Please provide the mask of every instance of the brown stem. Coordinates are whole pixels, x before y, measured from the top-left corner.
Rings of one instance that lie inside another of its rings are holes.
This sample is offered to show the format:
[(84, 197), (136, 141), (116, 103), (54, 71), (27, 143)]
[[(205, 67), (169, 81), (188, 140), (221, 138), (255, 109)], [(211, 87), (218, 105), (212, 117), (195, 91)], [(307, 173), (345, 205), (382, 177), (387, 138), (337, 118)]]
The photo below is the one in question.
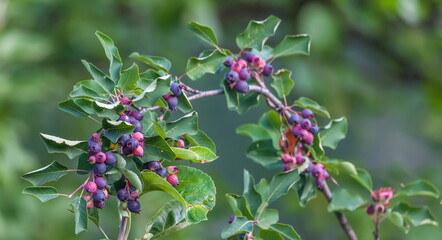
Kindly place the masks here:
[(379, 217), (376, 217), (376, 219), (374, 223), (375, 223), (375, 229), (373, 233), (374, 237), (375, 240), (380, 240), (379, 231), (379, 225), (380, 221)]

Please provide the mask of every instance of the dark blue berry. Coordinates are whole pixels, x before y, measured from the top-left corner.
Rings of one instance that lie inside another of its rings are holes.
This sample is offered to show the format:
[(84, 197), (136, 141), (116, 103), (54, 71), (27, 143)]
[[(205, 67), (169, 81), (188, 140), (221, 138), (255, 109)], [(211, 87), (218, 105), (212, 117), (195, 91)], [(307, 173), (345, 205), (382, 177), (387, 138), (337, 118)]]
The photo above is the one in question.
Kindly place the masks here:
[(293, 124), (295, 126), (299, 124), (300, 122), (300, 116), (296, 113), (292, 115), (291, 115), (288, 120), (290, 124)]
[(120, 189), (117, 193), (117, 198), (121, 201), (127, 201), (129, 198), (129, 194), (127, 190), (125, 189)]
[(132, 151), (136, 149), (139, 145), (139, 141), (138, 140), (134, 138), (130, 138), (126, 143), (126, 147), (130, 150)]
[(304, 130), (299, 126), (295, 126), (294, 128), (293, 126), (292, 133), (295, 137), (299, 138), (301, 134), (301, 130)]
[(273, 74), (274, 70), (273, 66), (269, 64), (266, 64), (262, 73), (265, 76), (271, 76)]
[(118, 144), (122, 146), (125, 146), (127, 141), (128, 140), (130, 139), (130, 135), (122, 135), (118, 140)]
[(241, 80), (237, 82), (235, 86), (236, 91), (237, 91), (241, 93), (247, 93), (249, 90), (249, 83), (248, 85), (247, 81), (246, 81)]
[(93, 200), (99, 202), (97, 201), (101, 201), (105, 200), (106, 196), (104, 192), (101, 190), (99, 189), (95, 191), (92, 196)]
[(94, 201), (93, 203), (96, 208), (103, 209), (105, 206), (105, 202), (103, 201)]
[(230, 83), (233, 83), (238, 81), (239, 80), (239, 76), (238, 72), (233, 71), (229, 71), (231, 72), (228, 72), (226, 76), (226, 80)]
[(310, 129), (311, 125), (311, 121), (308, 119), (303, 119), (302, 121), (301, 119), (300, 125), (303, 129), (307, 130)]
[(247, 68), (245, 68), (241, 70), (238, 75), (239, 75), (239, 79), (242, 80), (248, 80), (250, 77), (250, 73)]
[(313, 134), (315, 134), (319, 132), (319, 127), (315, 124), (311, 124), (311, 127), (307, 130)]
[(247, 62), (251, 63), (253, 60), (255, 56), (256, 55), (251, 52), (247, 52), (244, 56), (244, 58)]
[(117, 161), (116, 157), (114, 153), (109, 151), (109, 152), (104, 153), (106, 154), (106, 159), (105, 164), (110, 165), (114, 165)]
[(126, 122), (129, 122), (130, 118), (131, 117), (125, 114), (121, 114), (119, 118), (118, 119), (118, 120)]
[(224, 65), (224, 66), (229, 67), (231, 67), (234, 61), (234, 58), (231, 56), (227, 56), (229, 57), (225, 60)]
[(302, 114), (303, 118), (309, 119), (314, 118), (314, 113), (309, 109), (304, 109), (301, 114)]
[(139, 121), (143, 120), (144, 117), (143, 114), (138, 111), (132, 111), (130, 114), (130, 116), (134, 118)]
[(107, 182), (105, 178), (101, 177), (96, 177), (94, 181), (97, 186), (98, 189), (102, 189), (106, 187), (107, 186)]
[(127, 207), (130, 212), (135, 213), (140, 213), (141, 209), (141, 204), (136, 200), (132, 200), (128, 202), (128, 206)]
[(88, 153), (91, 155), (93, 155), (101, 151), (101, 145), (97, 142), (96, 142), (93, 140), (89, 139), (88, 141), (89, 145)]
[(177, 107), (178, 103), (178, 99), (177, 97), (173, 95), (169, 95), (169, 96), (166, 100), (166, 101), (168, 104), (170, 110), (175, 111)]
[(148, 169), (152, 171), (156, 171), (159, 167), (160, 169), (160, 163), (157, 161), (150, 161), (143, 164), (143, 169)]
[(133, 117), (129, 117), (131, 118), (129, 122), (131, 124), (135, 126), (135, 130), (134, 128), (133, 132), (142, 132), (143, 128), (142, 123), (134, 118)]
[(230, 224), (236, 219), (236, 216), (231, 216), (228, 221), (229, 225)]
[(155, 169), (155, 173), (156, 173), (163, 178), (165, 178), (167, 175), (167, 169), (163, 167), (158, 168), (156, 171)]
[(96, 163), (92, 165), (92, 171), (97, 174), (100, 175), (105, 173), (107, 167), (105, 163)]
[(128, 155), (132, 154), (132, 150), (131, 150), (127, 147), (123, 147), (122, 151), (123, 155)]
[(172, 83), (170, 87), (170, 91), (176, 96), (177, 96), (181, 95), (182, 91), (181, 88), (181, 84), (175, 82), (173, 83)]

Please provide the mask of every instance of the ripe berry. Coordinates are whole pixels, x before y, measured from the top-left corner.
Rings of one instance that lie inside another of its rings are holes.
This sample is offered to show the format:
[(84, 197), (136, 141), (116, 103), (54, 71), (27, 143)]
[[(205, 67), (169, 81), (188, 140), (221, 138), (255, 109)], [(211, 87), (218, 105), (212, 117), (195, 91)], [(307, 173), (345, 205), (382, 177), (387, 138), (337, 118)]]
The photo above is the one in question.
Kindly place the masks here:
[(121, 103), (124, 105), (130, 105), (131, 104), (131, 100), (129, 98), (125, 97), (123, 98), (121, 98)]
[(160, 163), (157, 161), (150, 161), (143, 164), (143, 169), (148, 169), (152, 171), (155, 171), (160, 168)]
[(230, 224), (236, 219), (236, 216), (231, 216), (228, 221), (229, 225)]
[(313, 134), (315, 134), (319, 132), (319, 127), (315, 124), (312, 123), (310, 128), (307, 130)]
[(301, 130), (303, 130), (300, 126), (296, 126), (292, 128), (292, 133), (295, 137), (299, 138), (301, 134)]
[(309, 109), (304, 109), (301, 114), (302, 114), (303, 118), (309, 119), (314, 118), (314, 113)]
[(121, 201), (127, 201), (129, 198), (129, 194), (127, 190), (125, 189), (120, 189), (117, 193), (117, 198)]
[(301, 155), (303, 154), (296, 154), (295, 157), (297, 166), (298, 165), (302, 165), (306, 160), (304, 156)]
[(143, 133), (139, 132), (135, 132), (133, 135), (133, 139), (134, 138), (136, 139), (140, 142), (144, 141), (144, 137)]
[(132, 131), (137, 132), (142, 132), (143, 127), (141, 122), (132, 117), (130, 117), (129, 123), (135, 126), (135, 129)]
[(139, 121), (143, 120), (144, 117), (143, 114), (138, 111), (132, 111), (130, 114), (130, 116), (134, 118)]
[(248, 85), (247, 81), (244, 81), (240, 80), (242, 81), (238, 81), (235, 86), (236, 91), (240, 92), (241, 93), (247, 93), (249, 90), (249, 83)]
[(248, 69), (246, 68), (245, 68), (241, 70), (238, 75), (239, 75), (239, 79), (242, 80), (248, 80), (250, 77), (250, 73)]
[(104, 192), (101, 190), (100, 189), (96, 190), (93, 194), (92, 197), (94, 201), (101, 201), (105, 200), (106, 197)]
[(314, 140), (314, 137), (312, 133), (308, 132), (306, 132), (306, 133), (302, 138), (303, 141), (309, 145), (312, 145)]
[(252, 62), (254, 57), (255, 57), (255, 54), (251, 53), (253, 52), (248, 52), (244, 55), (244, 59), (245, 58), (247, 62), (251, 63)]
[(132, 152), (134, 156), (141, 157), (143, 157), (144, 151), (143, 147), (141, 146), (139, 146)]
[(181, 84), (179, 83), (173, 82), (175, 83), (172, 83), (170, 87), (170, 91), (176, 96), (177, 96), (181, 95), (182, 91), (181, 88)]
[(156, 173), (163, 178), (165, 178), (167, 175), (167, 169), (163, 167), (158, 168), (156, 171), (155, 169), (155, 173)]
[(101, 151), (101, 145), (98, 143), (92, 140), (88, 140), (89, 144), (88, 154), (93, 155)]
[(293, 159), (291, 155), (286, 153), (282, 155), (282, 162), (285, 163), (292, 163), (293, 161)]
[(95, 158), (97, 163), (104, 163), (106, 160), (106, 154), (102, 152), (97, 152), (99, 153), (95, 154)]
[(303, 119), (302, 121), (301, 119), (300, 125), (303, 129), (308, 130), (311, 126), (311, 121), (308, 119)]
[(96, 183), (93, 182), (89, 182), (85, 184), (84, 187), (84, 188), (87, 192), (92, 193), (96, 192), (97, 188), (97, 187)]
[(273, 66), (269, 64), (266, 64), (262, 73), (265, 76), (271, 76), (273, 74), (274, 70)]
[(124, 147), (122, 149), (122, 154), (124, 155), (128, 155), (132, 154), (132, 150), (128, 149), (130, 148)]
[(172, 95), (167, 95), (170, 96), (166, 99), (165, 99), (169, 106), (169, 109), (173, 111), (175, 111), (177, 107), (178, 103), (178, 100), (176, 96)]
[(94, 155), (93, 155), (89, 157), (88, 160), (89, 163), (92, 164), (96, 163), (96, 159)]
[(288, 120), (290, 124), (293, 124), (295, 126), (299, 124), (300, 122), (300, 118), (298, 114), (296, 112), (295, 114), (291, 115)]
[(366, 210), (367, 214), (372, 215), (375, 213), (375, 209), (374, 205), (369, 205)]
[(130, 118), (131, 117), (127, 115), (123, 113), (123, 114), (120, 115), (118, 119), (118, 120), (126, 122), (129, 122)]
[(225, 65), (223, 66), (230, 67), (231, 67), (234, 61), (234, 58), (232, 56), (228, 56), (228, 57), (223, 64)]
[(101, 177), (96, 177), (94, 181), (98, 189), (102, 189), (106, 187), (107, 186), (107, 182), (105, 178)]
[(103, 209), (105, 205), (104, 201), (94, 201), (93, 203), (96, 208)]
[(128, 202), (128, 206), (127, 207), (129, 211), (133, 213), (138, 213), (136, 214), (140, 213), (141, 209), (141, 205), (137, 200), (133, 200)]
[(134, 138), (130, 138), (126, 143), (126, 147), (132, 151), (136, 149), (139, 145), (139, 141), (138, 140)]
[(92, 165), (92, 171), (99, 175), (103, 174), (107, 171), (106, 170), (107, 167), (105, 163), (96, 163)]
[(166, 177), (168, 178), (166, 180), (174, 187), (178, 186), (179, 185), (178, 176), (176, 174), (172, 174)]
[(117, 161), (115, 154), (112, 152), (109, 151), (105, 153), (106, 157), (106, 159), (105, 164), (110, 165), (114, 165)]
[(230, 83), (233, 83), (238, 81), (239, 80), (239, 76), (238, 72), (233, 71), (229, 71), (231, 72), (228, 72), (226, 76), (226, 80)]
[(241, 59), (240, 59), (237, 61), (238, 63), (241, 67), (243, 69), (247, 67), (247, 62), (245, 60)]
[(293, 168), (295, 167), (290, 164), (284, 163), (283, 168), (284, 171), (289, 171), (295, 169)]
[(231, 69), (236, 72), (238, 72), (242, 70), (243, 69), (243, 65), (238, 62), (234, 62), (232, 65)]
[(118, 144), (122, 145), (120, 146), (125, 146), (128, 139), (129, 141), (130, 137), (129, 135), (122, 135), (118, 140)]

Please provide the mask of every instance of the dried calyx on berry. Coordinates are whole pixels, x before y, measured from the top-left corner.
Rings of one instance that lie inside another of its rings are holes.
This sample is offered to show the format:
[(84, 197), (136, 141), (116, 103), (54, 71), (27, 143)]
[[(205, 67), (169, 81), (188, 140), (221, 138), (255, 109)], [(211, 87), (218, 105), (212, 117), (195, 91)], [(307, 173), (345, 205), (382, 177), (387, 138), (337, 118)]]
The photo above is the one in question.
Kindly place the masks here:
[(381, 188), (377, 190), (372, 191), (371, 196), (372, 202), (373, 203), (368, 206), (366, 210), (367, 214), (371, 215), (375, 217), (379, 214), (385, 213), (388, 207), (390, 207), (390, 202), (389, 204), (390, 199), (392, 199), (394, 195), (394, 191), (393, 188), (389, 187), (387, 188)]

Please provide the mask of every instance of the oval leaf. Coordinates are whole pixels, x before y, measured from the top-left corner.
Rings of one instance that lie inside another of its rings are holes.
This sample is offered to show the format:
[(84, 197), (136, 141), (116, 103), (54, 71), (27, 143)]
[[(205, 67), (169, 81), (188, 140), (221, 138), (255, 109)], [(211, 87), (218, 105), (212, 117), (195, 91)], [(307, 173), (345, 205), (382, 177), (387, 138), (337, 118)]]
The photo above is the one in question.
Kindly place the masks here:
[(268, 38), (274, 35), (279, 25), (281, 20), (274, 16), (269, 16), (268, 18), (262, 21), (250, 21), (247, 27), (243, 33), (239, 34), (236, 38), (236, 43), (240, 49), (251, 48), (256, 49), (260, 52)]
[(282, 98), (289, 95), (291, 91), (294, 86), (294, 82), (291, 78), (291, 76), (292, 72), (286, 69), (282, 69), (278, 71), (272, 76), (274, 81), (270, 85), (276, 90), (278, 97)]
[(30, 182), (35, 186), (40, 186), (48, 182), (52, 181), (56, 181), (60, 178), (68, 173), (68, 168), (62, 165), (55, 161), (49, 165), (45, 167), (35, 170), (26, 174), (22, 176), (22, 178)]
[(154, 68), (159, 69), (165, 72), (167, 72), (170, 70), (171, 66), (171, 62), (167, 59), (163, 57), (154, 56), (144, 55), (140, 55), (139, 53), (135, 52), (129, 56), (130, 58), (144, 63)]
[(46, 146), (49, 153), (63, 153), (65, 154), (71, 159), (83, 153), (86, 153), (86, 151), (88, 144), (86, 141), (74, 141), (63, 139), (59, 137), (49, 135), (41, 133), (40, 134), (40, 135), (44, 142)]
[(40, 186), (38, 187), (28, 187), (24, 189), (22, 193), (25, 194), (32, 196), (38, 199), (43, 202), (45, 202), (58, 197), (59, 196), (60, 196), (56, 189), (54, 187), (48, 186)]
[(418, 180), (405, 186), (397, 191), (395, 195), (398, 196), (410, 196), (408, 197), (414, 196), (431, 197), (435, 198), (439, 198), (439, 190), (433, 185), (429, 182), (425, 180)]
[(193, 21), (191, 21), (190, 23), (189, 21), (188, 27), (194, 34), (204, 41), (215, 47), (217, 47), (218, 43), (218, 41), (212, 29), (206, 26), (205, 26)]
[(328, 118), (330, 118), (330, 116), (326, 108), (320, 105), (315, 101), (305, 97), (301, 97), (293, 103), (295, 104), (295, 105), (302, 108), (306, 108), (311, 110), (315, 113), (321, 116)]
[(219, 69), (222, 64), (226, 59), (226, 55), (218, 50), (214, 50), (214, 51), (209, 54), (209, 55), (201, 57), (193, 57), (189, 59), (187, 65), (186, 69), (186, 73), (189, 78), (193, 80), (196, 80), (202, 77), (204, 74), (209, 73), (213, 74), (214, 73)]
[(347, 133), (347, 124), (348, 126), (347, 120), (345, 117), (341, 117), (341, 118), (331, 121), (328, 125), (321, 129), (321, 143), (323, 147), (328, 147), (332, 149), (336, 149), (337, 146), (340, 141), (345, 138), (345, 137)]
[(310, 44), (311, 40), (309, 35), (304, 34), (301, 34), (297, 35), (291, 35), (285, 36), (283, 40), (274, 48), (272, 57), (275, 58), (293, 55), (309, 55), (310, 53)]

